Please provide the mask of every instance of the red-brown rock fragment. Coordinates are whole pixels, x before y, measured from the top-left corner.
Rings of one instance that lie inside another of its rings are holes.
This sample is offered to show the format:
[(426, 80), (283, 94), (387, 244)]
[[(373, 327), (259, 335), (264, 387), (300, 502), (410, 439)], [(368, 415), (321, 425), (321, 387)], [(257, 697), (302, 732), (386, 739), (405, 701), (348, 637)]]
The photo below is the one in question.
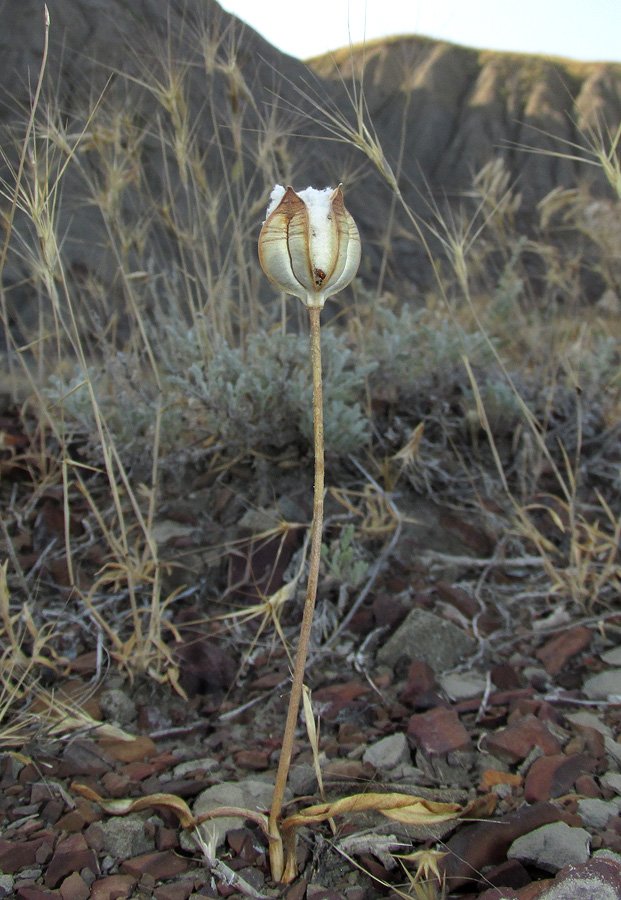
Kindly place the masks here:
[(569, 793), (573, 788), (578, 777), (587, 774), (595, 768), (594, 760), (582, 755), (565, 756), (560, 753), (535, 760), (527, 774), (524, 787), (525, 798), (529, 803), (557, 798)]
[(124, 860), (120, 867), (122, 873), (138, 878), (145, 874), (152, 876), (156, 880), (164, 880), (183, 873), (188, 869), (188, 861), (184, 858), (171, 851), (156, 852), (139, 855), (131, 859)]
[(194, 891), (194, 883), (191, 881), (184, 881), (161, 886), (155, 889), (153, 893), (155, 900), (187, 900)]
[(82, 834), (73, 834), (59, 842), (45, 873), (44, 883), (47, 887), (56, 888), (62, 880), (72, 873), (87, 868), (94, 872), (98, 871), (97, 858), (93, 850), (89, 848)]
[(240, 750), (234, 757), (236, 765), (244, 769), (249, 769), (257, 771), (261, 771), (269, 768), (270, 762), (268, 753), (264, 751), (256, 749), (248, 749), (246, 750)]
[(460, 721), (456, 711), (441, 706), (424, 713), (414, 715), (410, 718), (408, 728), (408, 736), (415, 745), (430, 755), (444, 755), (452, 751), (463, 750), (470, 746), (470, 739), (467, 731)]
[(91, 896), (90, 900), (127, 900), (131, 895), (137, 882), (135, 877), (128, 875), (112, 875), (94, 882), (91, 889)]
[(37, 840), (27, 841), (10, 841), (0, 840), (0, 870), (3, 874), (10, 875), (17, 873), (24, 868), (35, 864), (38, 850), (45, 842), (44, 837)]
[(546, 756), (560, 753), (562, 747), (543, 722), (533, 715), (527, 715), (514, 721), (507, 727), (487, 736), (485, 743), (486, 750), (509, 763), (521, 762), (535, 746), (539, 746)]
[(17, 888), (16, 895), (16, 900), (58, 900), (58, 895), (38, 885), (22, 885)]
[(60, 889), (60, 895), (63, 900), (89, 900), (91, 892), (89, 887), (78, 872), (74, 872), (62, 882)]
[(351, 681), (346, 683), (333, 685), (313, 692), (313, 701), (321, 711), (322, 718), (332, 722), (337, 717), (338, 713), (359, 697), (369, 692), (369, 687), (357, 681)]
[(589, 645), (593, 637), (592, 631), (585, 626), (580, 625), (562, 632), (549, 640), (546, 644), (537, 651), (536, 656), (544, 666), (548, 674), (553, 676), (559, 673), (570, 658), (585, 650)]
[(129, 763), (150, 759), (157, 754), (157, 749), (155, 744), (149, 737), (140, 735), (130, 741), (126, 741), (113, 738), (103, 738), (98, 742), (101, 749), (112, 758), (120, 762)]
[(448, 704), (440, 697), (440, 688), (436, 680), (435, 673), (429, 664), (420, 660), (414, 660), (409, 667), (406, 683), (400, 695), (401, 702), (410, 707), (426, 709)]

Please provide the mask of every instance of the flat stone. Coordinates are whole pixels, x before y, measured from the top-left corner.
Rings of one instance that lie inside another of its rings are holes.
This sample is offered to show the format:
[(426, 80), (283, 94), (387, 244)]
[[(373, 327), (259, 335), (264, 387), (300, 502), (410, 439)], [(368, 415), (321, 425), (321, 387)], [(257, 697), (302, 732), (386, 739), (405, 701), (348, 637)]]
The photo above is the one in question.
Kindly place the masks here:
[(456, 702), (481, 697), (486, 689), (486, 679), (475, 673), (453, 673), (440, 677), (439, 681), (442, 688), (451, 699)]
[(494, 685), (500, 690), (512, 690), (519, 689), (522, 682), (521, 676), (515, 666), (508, 663), (503, 663), (492, 667), (490, 671), (491, 679)]
[(476, 651), (477, 641), (461, 628), (453, 623), (425, 610), (414, 608), (392, 636), (378, 651), (378, 660), (380, 664), (394, 667), (402, 659), (409, 661), (418, 660), (425, 662), (438, 674), (454, 668), (466, 657)]
[(127, 794), (131, 779), (126, 775), (122, 775), (116, 772), (108, 772), (101, 778), (101, 782), (106, 791), (107, 795), (112, 798), (124, 798)]
[(611, 702), (621, 702), (621, 668), (615, 668), (600, 673), (585, 680), (582, 689), (587, 698), (593, 700), (607, 700)]
[(156, 849), (161, 850), (173, 850), (179, 848), (179, 839), (177, 829), (171, 828), (158, 828), (156, 835)]
[(294, 796), (300, 796), (314, 793), (317, 788), (317, 779), (315, 770), (313, 765), (304, 763), (302, 764), (293, 764), (291, 767), (288, 781)]
[(138, 760), (127, 764), (122, 768), (119, 774), (128, 778), (132, 782), (138, 782), (143, 781), (151, 777), (157, 773), (158, 769), (155, 763), (147, 761)]
[(582, 828), (572, 828), (564, 822), (555, 822), (536, 829), (520, 837), (512, 843), (507, 853), (508, 858), (516, 858), (525, 863), (533, 864), (546, 871), (556, 873), (566, 866), (584, 863), (589, 859), (589, 849), (590, 837), (589, 832)]
[(408, 737), (422, 750), (430, 755), (444, 755), (450, 752), (467, 749), (470, 745), (470, 739), (468, 733), (460, 721), (456, 710), (438, 707), (423, 713), (414, 715), (410, 717), (408, 728)]
[(329, 761), (322, 766), (322, 772), (325, 779), (343, 780), (341, 781), (350, 780), (353, 782), (361, 782), (369, 780), (372, 777), (373, 771), (371, 767), (365, 764), (361, 760), (347, 759), (334, 759)]
[[(499, 865), (487, 870), (485, 874), (485, 883), (501, 886), (506, 890), (508, 888), (517, 889), (531, 883), (531, 878), (527, 871), (518, 860), (513, 859), (505, 861)], [(477, 900), (482, 900), (487, 896), (485, 891)], [(490, 897), (493, 896), (490, 891)]]
[(518, 762), (526, 758), (532, 749), (537, 746), (547, 755), (559, 754), (561, 750), (560, 744), (546, 726), (544, 722), (532, 715), (526, 715), (521, 718), (517, 718), (507, 727), (489, 735), (485, 741), (485, 749), (499, 758), (512, 763)]
[(372, 765), (375, 769), (387, 771), (392, 769), (401, 764), (411, 762), (410, 750), (406, 736), (402, 733), (396, 733), (378, 741), (367, 748), (363, 756), (363, 762)]

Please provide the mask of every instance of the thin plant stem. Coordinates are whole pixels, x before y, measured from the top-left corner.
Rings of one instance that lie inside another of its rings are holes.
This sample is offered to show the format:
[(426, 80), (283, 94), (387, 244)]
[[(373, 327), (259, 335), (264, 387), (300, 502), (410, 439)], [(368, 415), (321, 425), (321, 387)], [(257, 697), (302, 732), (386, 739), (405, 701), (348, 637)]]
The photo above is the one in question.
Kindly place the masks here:
[(285, 789), (290, 765), (296, 726), (303, 686), (304, 674), (318, 585), (323, 517), (324, 475), (324, 451), (320, 325), (320, 307), (309, 307), (310, 316), (311, 356), (313, 383), (313, 409), (315, 468), (312, 534), (306, 597), (295, 663), (287, 717), (269, 819), (269, 831), (271, 839), (270, 856), (272, 875), (275, 881), (282, 881), (284, 869), (284, 854), (279, 825)]

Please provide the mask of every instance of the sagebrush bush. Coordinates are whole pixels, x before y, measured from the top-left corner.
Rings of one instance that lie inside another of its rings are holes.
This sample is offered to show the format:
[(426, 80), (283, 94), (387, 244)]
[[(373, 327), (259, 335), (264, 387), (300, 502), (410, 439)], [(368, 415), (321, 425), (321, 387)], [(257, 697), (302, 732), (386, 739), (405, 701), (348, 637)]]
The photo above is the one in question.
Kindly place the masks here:
[[(206, 414), (207, 429), (221, 439), (233, 453), (275, 453), (295, 444), (305, 454), (313, 434), (312, 413), (312, 380), (308, 363), (309, 337), (279, 332), (260, 332), (251, 336), (244, 348), (232, 347), (225, 341), (219, 341), (210, 359), (202, 360), (194, 329), (189, 329), (181, 350), (188, 369), (179, 368), (169, 373), (170, 382), (180, 391), (194, 398)], [(324, 436), (326, 452), (341, 455), (357, 451), (369, 440), (370, 422), (362, 406), (366, 379), (375, 368), (374, 364), (361, 365), (343, 339), (330, 330), (325, 330), (323, 340), (324, 382)]]
[(466, 356), (474, 364), (489, 364), (493, 359), (486, 336), (478, 332), (469, 333), (460, 325), (445, 319), (433, 322), (425, 309), (414, 310), (406, 305), (397, 312), (389, 309), (378, 309), (376, 330), (369, 335), (365, 350), (369, 358), (376, 360), (377, 366), (371, 377), (372, 383), (381, 386), (391, 385), (402, 395), (417, 393), (426, 387), (431, 379), (440, 383), (452, 381), (457, 366), (463, 381), (462, 356)]

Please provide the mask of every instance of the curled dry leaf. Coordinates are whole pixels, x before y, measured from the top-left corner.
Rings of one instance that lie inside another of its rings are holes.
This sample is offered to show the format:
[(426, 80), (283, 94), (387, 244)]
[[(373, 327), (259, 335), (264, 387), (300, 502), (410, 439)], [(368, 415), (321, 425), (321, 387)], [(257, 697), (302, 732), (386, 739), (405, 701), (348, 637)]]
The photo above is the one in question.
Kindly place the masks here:
[(139, 798), (113, 799), (103, 798), (86, 785), (72, 783), (72, 790), (89, 800), (98, 804), (106, 812), (112, 815), (123, 815), (154, 807), (163, 807), (173, 812), (177, 817), (182, 827), (186, 829), (196, 828), (205, 821), (211, 818), (224, 817), (237, 817), (251, 820), (256, 823), (269, 838), (267, 816), (254, 810), (236, 807), (219, 807), (199, 816), (194, 816), (186, 802), (176, 795), (164, 793), (157, 793)]
[(490, 815), (493, 811), (495, 803), (495, 795), (489, 795), (465, 806), (454, 803), (445, 803), (428, 800), (419, 796), (397, 793), (367, 793), (348, 796), (332, 803), (324, 803), (312, 806), (286, 818), (282, 823), (283, 831), (296, 828), (301, 825), (316, 823), (344, 813), (375, 810), (390, 819), (407, 825), (431, 825), (466, 817), (470, 818)]

